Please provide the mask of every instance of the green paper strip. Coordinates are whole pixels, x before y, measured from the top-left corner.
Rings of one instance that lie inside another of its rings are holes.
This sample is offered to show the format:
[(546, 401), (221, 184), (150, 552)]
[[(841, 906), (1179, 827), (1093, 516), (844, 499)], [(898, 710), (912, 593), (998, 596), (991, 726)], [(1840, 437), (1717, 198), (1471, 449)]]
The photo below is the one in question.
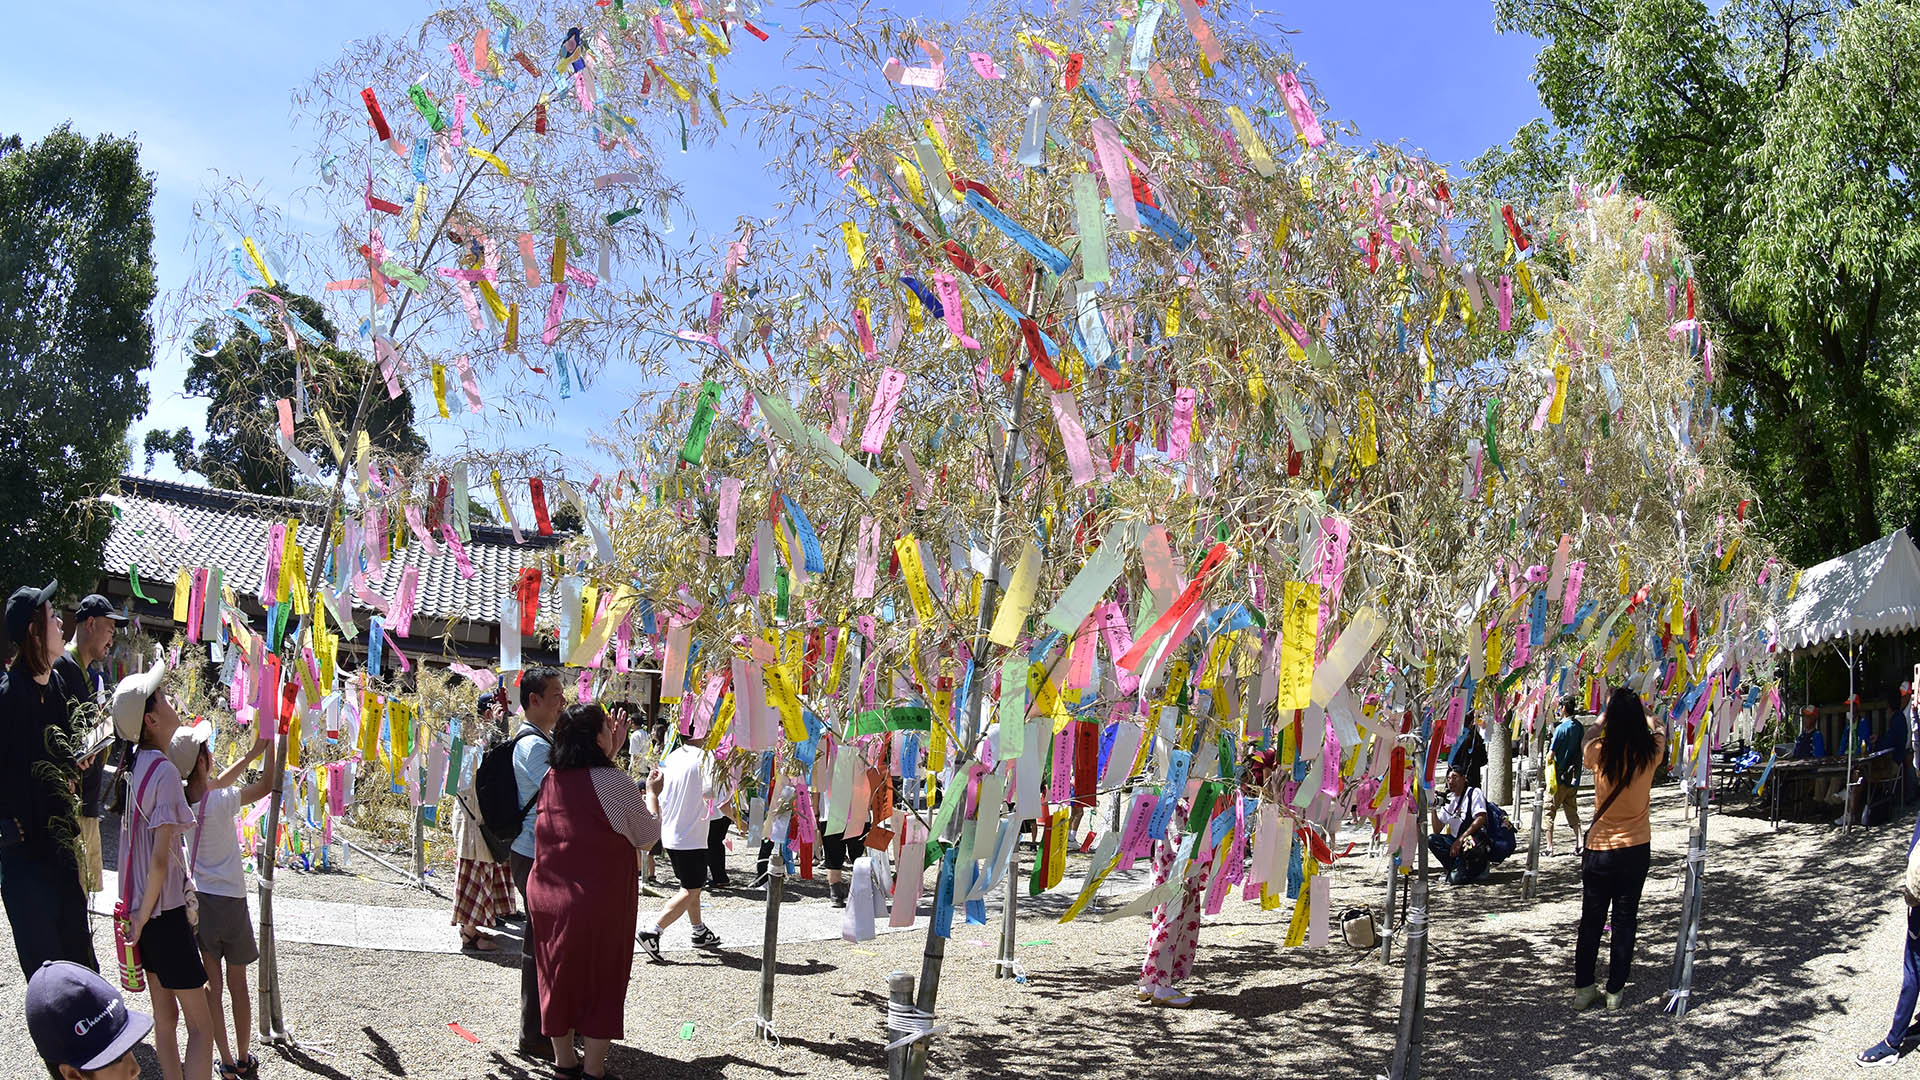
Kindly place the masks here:
[(1082, 172), (1073, 174), (1071, 183), (1079, 233), (1083, 280), (1090, 282), (1105, 282), (1110, 280), (1104, 206), (1098, 192), (1097, 182), (1091, 173)]
[(797, 450), (811, 449), (818, 453), (866, 499), (871, 499), (880, 486), (880, 478), (852, 458), (822, 432), (805, 425), (784, 399), (756, 392), (755, 397), (761, 412), (777, 435)]
[(699, 465), (704, 455), (707, 441), (717, 410), (717, 401), (723, 389), (720, 383), (709, 381), (704, 384), (688, 434), (680, 455), (683, 461), (691, 465)]
[(146, 595), (142, 588), (137, 563), (130, 563), (129, 570), (130, 585), (133, 595), (145, 602), (153, 603), (152, 598)]
[(862, 711), (855, 716), (845, 737), (853, 738), (893, 731), (930, 731), (932, 715), (929, 708), (909, 706), (905, 707), (885, 707)]
[(1138, 543), (1138, 529), (1135, 522), (1117, 522), (1105, 532), (1099, 551), (1087, 561), (1044, 618), (1045, 624), (1065, 634), (1074, 633), (1124, 569), (1127, 556)]

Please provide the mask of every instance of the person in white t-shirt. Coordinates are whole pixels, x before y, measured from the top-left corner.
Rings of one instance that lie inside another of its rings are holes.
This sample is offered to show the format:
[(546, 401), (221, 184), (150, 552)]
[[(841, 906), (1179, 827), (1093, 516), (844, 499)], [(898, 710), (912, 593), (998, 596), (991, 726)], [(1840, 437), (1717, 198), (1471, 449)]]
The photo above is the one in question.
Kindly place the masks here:
[(1435, 831), (1429, 838), (1429, 851), (1447, 873), (1447, 880), (1454, 885), (1468, 884), (1484, 875), (1491, 864), (1490, 837), (1487, 832), (1490, 813), (1486, 797), (1480, 788), (1471, 784), (1465, 766), (1449, 765), (1445, 796), (1432, 807)]
[[(215, 776), (210, 738), (199, 741), (197, 759), (190, 766), (192, 786), (205, 785), (205, 794), (195, 808), (196, 824), (187, 832), (188, 855), (199, 896), (196, 936), (208, 977), (207, 993), (222, 1076), (254, 1077), (260, 1064), (249, 1048), (252, 1017), (246, 968), (260, 957), (249, 914), (237, 824), (239, 812), (273, 791), (273, 734), (261, 730), (245, 755)], [(250, 765), (265, 754), (270, 764), (261, 776), (243, 786), (235, 786)], [(234, 1025), (232, 1041), (228, 1038), (222, 1000), (223, 981), (231, 998)]]
[(635, 938), (655, 961), (661, 960), (661, 932), (684, 914), (689, 917), (693, 932), (693, 944), (699, 948), (718, 948), (720, 938), (704, 924), (700, 904), (702, 890), (707, 886), (709, 874), (708, 852), (709, 806), (715, 792), (706, 753), (700, 745), (685, 741), (653, 768), (647, 783), (648, 810), (660, 820), (661, 840), (681, 888), (668, 902), (651, 929), (640, 929)]

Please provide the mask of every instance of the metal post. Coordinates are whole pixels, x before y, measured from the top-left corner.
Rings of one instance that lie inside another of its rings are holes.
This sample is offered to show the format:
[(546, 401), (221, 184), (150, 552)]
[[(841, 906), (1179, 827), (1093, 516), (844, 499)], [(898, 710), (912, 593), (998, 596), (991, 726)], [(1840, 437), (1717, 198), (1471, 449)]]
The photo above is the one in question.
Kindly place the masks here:
[(784, 857), (777, 849), (769, 863), (762, 964), (760, 974), (759, 1003), (756, 1028), (763, 1040), (771, 1040), (773, 1032), (773, 1002), (779, 916), (784, 893)]
[(1394, 920), (1398, 887), (1399, 871), (1399, 856), (1397, 850), (1389, 850), (1387, 890), (1384, 916), (1382, 922), (1381, 955), (1383, 964), (1390, 964), (1392, 940), (1395, 925)]
[[(1418, 846), (1417, 872), (1412, 883), (1412, 902), (1407, 921), (1407, 952), (1403, 975), (1402, 998), (1394, 1051), (1389, 1070), (1389, 1080), (1419, 1080), (1419, 1049), (1423, 1038), (1428, 889), (1428, 846), (1423, 835)], [(1424, 780), (1429, 749), (1423, 746), (1420, 766), (1414, 777), (1416, 793), (1416, 826), (1424, 832), (1428, 807)]]
[(413, 808), (412, 849), (412, 874), (418, 887), (425, 888), (425, 856), (424, 819), (426, 806), (423, 800), (422, 804)]
[(1534, 763), (1533, 773), (1536, 794), (1528, 856), (1528, 865), (1524, 876), (1523, 897), (1530, 899), (1535, 897), (1537, 890), (1540, 850), (1545, 809), (1546, 791), (1544, 780), (1544, 746), (1536, 739), (1536, 749), (1532, 756)]
[[(1016, 931), (1016, 885), (1018, 876), (1019, 856), (1017, 840), (1011, 847), (1005, 874), (1003, 910), (1001, 916), (1001, 929), (997, 961), (994, 968), (994, 978), (1012, 978)], [(1018, 829), (1018, 822), (1011, 822), (1010, 827)]]
[[(902, 1007), (912, 1007), (914, 1003), (914, 976), (902, 971), (893, 971), (888, 978), (890, 1004)], [(904, 1047), (889, 1049), (887, 1053), (888, 1071), (889, 1080), (905, 1080), (909, 1049)]]

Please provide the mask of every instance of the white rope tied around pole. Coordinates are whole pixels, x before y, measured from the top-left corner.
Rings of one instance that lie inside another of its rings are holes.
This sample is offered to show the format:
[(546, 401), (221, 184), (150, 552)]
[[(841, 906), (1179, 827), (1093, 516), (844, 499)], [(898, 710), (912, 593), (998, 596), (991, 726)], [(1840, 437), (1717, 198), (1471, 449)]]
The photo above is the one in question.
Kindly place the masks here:
[(909, 1045), (921, 1039), (946, 1032), (945, 1024), (936, 1024), (932, 1013), (923, 1011), (911, 1004), (896, 1002), (889, 1000), (887, 1012), (887, 1030), (900, 1033), (901, 1037), (894, 1040), (885, 1047), (888, 1051)]
[(729, 1027), (738, 1027), (745, 1024), (754, 1024), (754, 1034), (771, 1043), (776, 1050), (781, 1049), (781, 1041), (771, 1020), (755, 1015), (737, 1021)]
[(1028, 981), (1028, 973), (1016, 959), (1010, 958), (1003, 959), (995, 957), (993, 964), (996, 969), (1006, 969), (1019, 985), (1026, 985)]

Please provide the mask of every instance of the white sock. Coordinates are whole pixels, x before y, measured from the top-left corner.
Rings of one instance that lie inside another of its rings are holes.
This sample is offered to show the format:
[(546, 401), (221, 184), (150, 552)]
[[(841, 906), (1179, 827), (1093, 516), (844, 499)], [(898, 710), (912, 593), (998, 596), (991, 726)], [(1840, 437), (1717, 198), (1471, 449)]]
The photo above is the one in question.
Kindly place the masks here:
[(657, 923), (652, 926), (651, 934), (655, 936), (660, 936), (663, 932), (663, 927)]
[(696, 933), (705, 931), (706, 927), (704, 923), (691, 923), (691, 929)]

